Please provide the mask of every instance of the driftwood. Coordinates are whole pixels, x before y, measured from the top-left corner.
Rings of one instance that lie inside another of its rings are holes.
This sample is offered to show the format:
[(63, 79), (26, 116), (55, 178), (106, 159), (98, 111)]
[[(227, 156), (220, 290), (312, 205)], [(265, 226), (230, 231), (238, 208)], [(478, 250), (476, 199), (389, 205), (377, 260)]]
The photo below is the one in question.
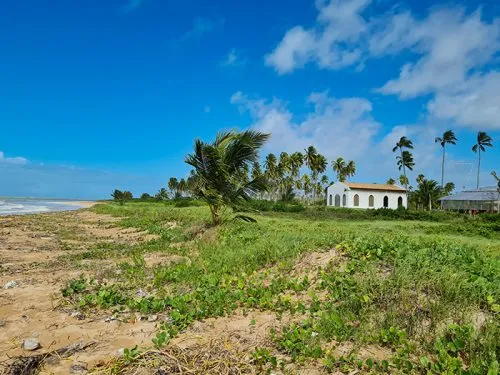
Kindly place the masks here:
[(4, 367), (3, 375), (36, 375), (47, 359), (52, 358), (66, 358), (76, 353), (84, 350), (97, 344), (94, 340), (90, 342), (78, 342), (70, 345), (47, 353), (30, 356), (21, 356), (11, 359), (8, 364), (5, 363), (0, 365)]

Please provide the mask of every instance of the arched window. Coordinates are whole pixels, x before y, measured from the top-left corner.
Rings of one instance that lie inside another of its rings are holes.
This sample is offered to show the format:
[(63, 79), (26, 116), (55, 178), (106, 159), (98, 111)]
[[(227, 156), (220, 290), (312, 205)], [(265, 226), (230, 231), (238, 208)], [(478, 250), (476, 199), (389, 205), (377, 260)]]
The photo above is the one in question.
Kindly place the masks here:
[(389, 200), (388, 196), (384, 196), (383, 201), (383, 206), (384, 208), (388, 208), (389, 206)]
[(336, 207), (340, 207), (340, 203), (341, 199), (339, 194), (336, 194), (335, 197), (335, 205)]
[(329, 205), (332, 206), (333, 204), (333, 197), (330, 193), (329, 198)]
[(398, 207), (403, 207), (403, 197), (400, 196), (398, 199)]
[(354, 206), (357, 207), (359, 206), (359, 196), (360, 195), (356, 194), (354, 196)]
[(368, 201), (369, 208), (370, 207), (374, 207), (374, 196), (372, 195), (370, 195)]
[(347, 198), (346, 194), (343, 194), (342, 201), (342, 205), (344, 208), (347, 204)]

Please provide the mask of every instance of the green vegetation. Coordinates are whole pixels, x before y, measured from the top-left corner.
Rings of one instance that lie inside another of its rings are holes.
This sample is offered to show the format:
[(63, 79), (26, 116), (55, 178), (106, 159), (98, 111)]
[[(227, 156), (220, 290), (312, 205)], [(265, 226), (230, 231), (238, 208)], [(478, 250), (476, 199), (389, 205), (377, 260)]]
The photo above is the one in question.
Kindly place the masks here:
[[(82, 309), (105, 309), (117, 314), (125, 310), (165, 314), (168, 318), (159, 325), (159, 330), (151, 345), (161, 350), (170, 346), (173, 338), (181, 334), (196, 321), (259, 310), (277, 317), (278, 327), (268, 330), (269, 343), (256, 345), (247, 357), (258, 371), (294, 373), (294, 369), (309, 365), (331, 372), (446, 374), (498, 374), (500, 350), (500, 222), (498, 215), (467, 216), (442, 212), (328, 209), (286, 204), (262, 201), (251, 203), (262, 212), (253, 216), (258, 222), (228, 221), (217, 227), (209, 227), (213, 215), (207, 206), (177, 207), (173, 201), (160, 202), (133, 202), (123, 205), (113, 203), (94, 207), (93, 211), (122, 217), (121, 226), (139, 228), (160, 236), (156, 240), (135, 245), (113, 275), (106, 275), (106, 279), (82, 277), (70, 282), (61, 292), (69, 302)], [(152, 251), (177, 260), (148, 267), (146, 258)], [(140, 357), (135, 347), (126, 358), (129, 363), (140, 361)], [(137, 290), (145, 291), (146, 295), (137, 295)], [(117, 256), (111, 248), (108, 256)]]

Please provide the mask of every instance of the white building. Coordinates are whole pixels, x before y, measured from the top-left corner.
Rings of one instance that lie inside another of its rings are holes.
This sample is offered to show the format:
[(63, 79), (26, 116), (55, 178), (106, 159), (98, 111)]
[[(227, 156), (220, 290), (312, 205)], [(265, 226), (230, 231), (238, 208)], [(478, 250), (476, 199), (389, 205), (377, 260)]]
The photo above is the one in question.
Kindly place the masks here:
[(407, 208), (407, 197), (405, 188), (396, 185), (355, 183), (345, 182), (337, 182), (327, 187), (327, 206), (370, 209), (385, 208), (396, 209), (399, 207)]

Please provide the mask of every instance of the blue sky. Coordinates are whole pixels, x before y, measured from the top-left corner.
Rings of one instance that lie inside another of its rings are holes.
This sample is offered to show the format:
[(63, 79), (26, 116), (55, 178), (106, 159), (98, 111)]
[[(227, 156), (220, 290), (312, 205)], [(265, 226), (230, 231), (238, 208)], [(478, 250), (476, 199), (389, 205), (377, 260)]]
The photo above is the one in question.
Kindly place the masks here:
[(405, 134), (415, 141), (416, 174), (421, 173), (437, 179), (440, 175), (440, 149), (433, 138), (449, 128), (456, 130), (460, 143), (448, 150), (447, 179), (455, 181), (458, 187), (475, 185), (476, 157), (470, 150), (478, 130), (488, 131), (496, 145), (483, 156), (481, 185), (492, 184), (489, 172), (500, 169), (500, 6), (494, 1), (463, 1), (459, 2), (364, 0), (270, 1), (237, 2), (233, 1), (107, 0), (7, 0), (0, 3), (0, 135), (0, 195), (82, 198), (106, 198), (113, 188), (131, 189), (135, 194), (157, 191), (173, 175), (182, 177), (189, 171), (183, 160), (196, 137), (211, 140), (219, 129), (251, 127), (274, 134), (264, 152), (296, 151), (312, 143), (331, 160), (339, 155), (356, 161), (359, 171), (355, 181), (380, 182), (399, 175), (391, 149), (396, 139)]

